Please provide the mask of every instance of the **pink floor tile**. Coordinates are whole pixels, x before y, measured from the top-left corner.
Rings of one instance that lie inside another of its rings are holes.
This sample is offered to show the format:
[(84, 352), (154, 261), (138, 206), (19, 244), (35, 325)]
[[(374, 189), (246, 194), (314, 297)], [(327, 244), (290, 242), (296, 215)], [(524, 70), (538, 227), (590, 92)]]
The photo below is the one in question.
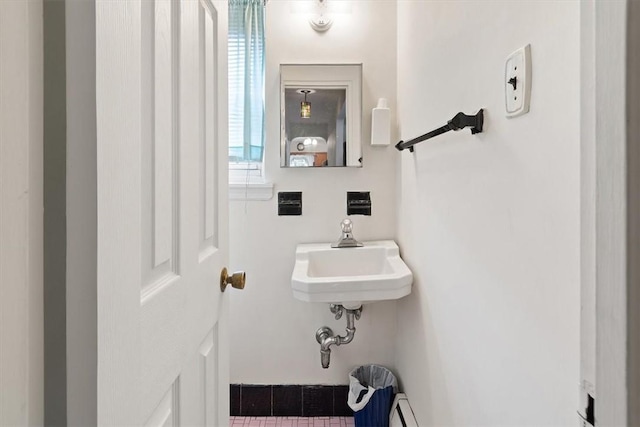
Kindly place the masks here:
[(354, 419), (351, 417), (315, 417), (311, 418), (307, 417), (245, 417), (235, 416), (230, 418), (230, 426), (233, 427), (354, 427)]

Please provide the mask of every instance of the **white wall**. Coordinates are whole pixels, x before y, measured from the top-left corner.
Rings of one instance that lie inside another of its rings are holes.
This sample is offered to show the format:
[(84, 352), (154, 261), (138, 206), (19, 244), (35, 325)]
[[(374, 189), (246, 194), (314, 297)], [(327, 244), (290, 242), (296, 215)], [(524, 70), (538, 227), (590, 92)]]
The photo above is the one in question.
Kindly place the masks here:
[(44, 416), (43, 307), (43, 46), (43, 5), (41, 0), (24, 1), (0, 1), (0, 426), (43, 426)]
[[(432, 1), (398, 3), (398, 111), (403, 139), (431, 130), (460, 110), (471, 114), (481, 107), (486, 108), (484, 133), (472, 137), (468, 131), (444, 135), (402, 154), (399, 185), (398, 236), (403, 256), (416, 275), (412, 294), (398, 303), (398, 342), (397, 368), (420, 425), (575, 425), (578, 404), (580, 279), (580, 87), (579, 2)], [(531, 42), (533, 67), (531, 113), (510, 120), (504, 117), (504, 62), (507, 54)]]
[[(272, 0), (267, 5), (266, 124), (266, 176), (275, 186), (275, 191), (303, 191), (303, 215), (298, 217), (277, 216), (277, 196), (268, 202), (232, 201), (230, 206), (231, 268), (247, 271), (247, 288), (241, 292), (234, 292), (231, 297), (231, 383), (298, 384), (346, 384), (348, 372), (352, 367), (369, 362), (391, 365), (394, 359), (395, 303), (382, 303), (366, 306), (361, 319), (356, 322), (357, 331), (353, 343), (332, 350), (331, 366), (328, 370), (321, 369), (319, 347), (315, 339), (315, 330), (326, 324), (344, 335), (345, 320), (335, 321), (326, 304), (311, 304), (293, 300), (290, 283), (296, 244), (305, 242), (332, 241), (339, 237), (341, 220), (346, 216), (346, 191), (371, 191), (373, 207), (371, 217), (353, 216), (355, 237), (361, 240), (393, 238), (395, 229), (395, 185), (397, 154), (393, 147), (370, 147), (370, 113), (380, 97), (388, 98), (393, 113), (395, 106), (396, 78), (396, 1), (349, 1), (351, 13), (337, 16), (331, 29), (323, 34), (313, 32), (304, 15), (291, 13), (292, 1)], [(279, 67), (280, 63), (363, 63), (363, 168), (280, 169), (279, 164)]]
[(637, 127), (631, 123), (637, 122), (637, 84), (631, 83), (638, 72), (636, 58), (637, 43), (633, 37), (637, 32), (631, 30), (637, 23), (637, 8), (627, 6), (628, 1), (606, 2), (595, 1), (595, 106), (596, 220), (596, 332), (596, 391), (595, 416), (597, 425), (632, 426), (637, 425), (638, 398), (637, 394), (635, 369), (637, 357), (632, 351), (637, 343), (638, 330), (635, 323), (637, 278), (638, 253), (637, 249), (638, 211), (638, 175)]

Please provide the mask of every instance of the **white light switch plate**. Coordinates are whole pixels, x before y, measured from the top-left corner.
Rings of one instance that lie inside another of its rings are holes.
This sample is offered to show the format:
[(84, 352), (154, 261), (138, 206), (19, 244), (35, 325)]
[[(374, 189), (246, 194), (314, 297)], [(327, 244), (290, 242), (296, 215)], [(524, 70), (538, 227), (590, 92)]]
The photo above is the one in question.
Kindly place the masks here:
[(504, 80), (505, 90), (505, 104), (507, 117), (515, 117), (529, 112), (530, 107), (531, 85), (531, 60), (530, 45), (526, 45), (512, 53), (506, 60)]

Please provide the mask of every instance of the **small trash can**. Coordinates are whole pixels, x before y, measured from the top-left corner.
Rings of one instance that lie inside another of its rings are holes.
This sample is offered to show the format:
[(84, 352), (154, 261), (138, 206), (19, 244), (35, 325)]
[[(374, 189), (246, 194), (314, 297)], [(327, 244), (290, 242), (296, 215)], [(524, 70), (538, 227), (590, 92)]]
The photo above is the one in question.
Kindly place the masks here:
[(355, 427), (389, 427), (389, 415), (394, 396), (397, 391), (397, 380), (394, 374), (386, 368), (376, 365), (365, 365), (357, 368), (350, 372), (349, 377), (350, 384), (348, 396), (348, 405), (354, 412)]

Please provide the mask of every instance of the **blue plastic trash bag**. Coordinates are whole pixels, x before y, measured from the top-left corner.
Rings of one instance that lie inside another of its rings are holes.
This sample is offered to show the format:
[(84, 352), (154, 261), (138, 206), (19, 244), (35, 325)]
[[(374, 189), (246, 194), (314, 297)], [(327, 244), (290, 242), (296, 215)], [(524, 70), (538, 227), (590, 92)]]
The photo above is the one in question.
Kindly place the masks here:
[(350, 384), (348, 398), (348, 405), (354, 411), (355, 427), (389, 427), (389, 415), (394, 396), (397, 391), (397, 379), (391, 371), (381, 366), (375, 365), (366, 365), (357, 368), (350, 372), (349, 377)]

